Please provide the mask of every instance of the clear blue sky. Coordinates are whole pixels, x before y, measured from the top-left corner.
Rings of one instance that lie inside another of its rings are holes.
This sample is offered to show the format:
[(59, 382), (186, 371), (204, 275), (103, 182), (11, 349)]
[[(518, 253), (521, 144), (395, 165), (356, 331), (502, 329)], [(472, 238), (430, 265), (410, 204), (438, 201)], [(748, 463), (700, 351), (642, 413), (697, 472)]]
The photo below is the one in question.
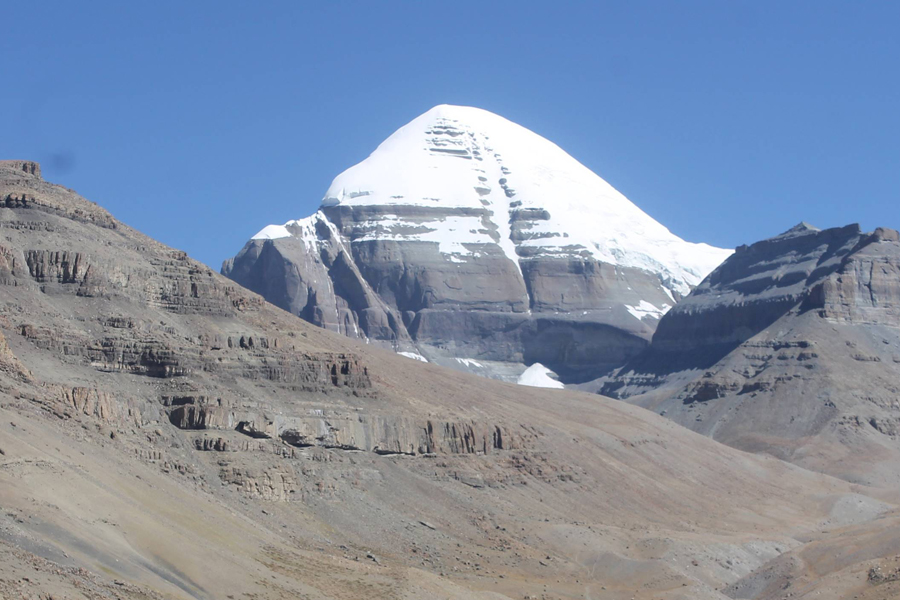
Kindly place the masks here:
[(262, 226), (311, 214), (334, 176), (365, 157), (390, 133), (437, 103), (473, 105), (496, 112), (553, 140), (682, 238), (730, 247), (776, 234), (802, 220), (824, 227), (859, 222), (867, 229), (900, 224), (900, 2), (665, 2), (384, 2), (5, 2), (1, 44), (0, 157), (41, 160), (46, 178), (72, 188), (109, 209), (116, 217), (216, 268)]

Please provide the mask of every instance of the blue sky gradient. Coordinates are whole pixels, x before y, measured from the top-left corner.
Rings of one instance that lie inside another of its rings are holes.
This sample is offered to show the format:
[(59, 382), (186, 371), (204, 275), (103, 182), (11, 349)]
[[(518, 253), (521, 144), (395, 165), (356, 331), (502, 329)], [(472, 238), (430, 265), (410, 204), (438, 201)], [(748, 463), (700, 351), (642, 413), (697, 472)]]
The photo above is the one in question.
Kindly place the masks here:
[(865, 229), (900, 226), (900, 2), (472, 2), (448, 2), (15, 2), (3, 6), (4, 33), (0, 38), (0, 71), (2, 75), (0, 157), (41, 160), (45, 178), (72, 188), (110, 210), (117, 218), (217, 268), (261, 227), (312, 213), (334, 176), (364, 158), (391, 132), (438, 103), (473, 105), (496, 112), (554, 141), (682, 238), (729, 247), (777, 234), (802, 220), (824, 227), (860, 222)]

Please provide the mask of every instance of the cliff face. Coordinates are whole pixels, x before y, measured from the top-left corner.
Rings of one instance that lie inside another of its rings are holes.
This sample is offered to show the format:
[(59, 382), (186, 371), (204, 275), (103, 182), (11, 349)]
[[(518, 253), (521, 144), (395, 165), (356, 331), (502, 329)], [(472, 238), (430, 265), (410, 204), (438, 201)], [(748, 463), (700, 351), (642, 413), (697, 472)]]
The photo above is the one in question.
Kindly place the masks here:
[[(646, 346), (662, 308), (674, 303), (656, 275), (639, 269), (618, 267), (587, 257), (525, 257), (514, 263), (495, 246), (485, 245), (474, 260), (450, 262), (436, 244), (415, 241), (365, 240), (367, 223), (377, 211), (335, 207), (322, 209), (311, 221), (298, 226), (299, 235), (284, 238), (251, 240), (238, 256), (224, 264), (223, 274), (264, 296), (271, 302), (319, 326), (352, 337), (380, 342), (398, 351), (414, 351), (439, 364), (461, 367), (465, 364), (454, 359), (472, 359), (479, 363), (545, 364), (566, 380), (587, 380), (611, 369)], [(381, 207), (383, 213), (405, 213), (394, 207)], [(487, 373), (501, 376), (502, 368)]]
[(654, 348), (664, 351), (669, 348), (680, 351), (687, 347), (699, 348), (720, 346), (726, 348), (741, 342), (767, 327), (807, 297), (811, 289), (840, 268), (846, 257), (858, 246), (865, 236), (856, 225), (823, 231), (802, 224), (779, 236), (737, 249), (734, 255), (712, 273), (661, 322), (654, 337)]
[(900, 242), (896, 231), (883, 229), (863, 234), (857, 225), (821, 231), (801, 225), (779, 236), (739, 250), (663, 318), (649, 348), (601, 386), (603, 392), (649, 407), (686, 426), (742, 449), (768, 452), (809, 467), (856, 481), (896, 485), (896, 463), (900, 459), (898, 386), (900, 374)]
[(645, 348), (661, 316), (731, 252), (678, 239), (596, 175), (549, 141), (496, 115), (472, 108), (439, 106), (416, 119), (386, 140), (369, 158), (336, 177), (317, 212), (310, 217), (264, 228), (232, 259), (225, 262), (221, 272), (283, 308), (319, 326), (444, 364), (512, 380), (527, 366), (540, 361), (568, 382), (592, 380)]
[(861, 239), (853, 251), (837, 270), (812, 288), (803, 308), (807, 310), (817, 310), (822, 317), (844, 323), (879, 325), (891, 327), (900, 327), (900, 252), (897, 248), (900, 238), (897, 231), (879, 228), (872, 234)]

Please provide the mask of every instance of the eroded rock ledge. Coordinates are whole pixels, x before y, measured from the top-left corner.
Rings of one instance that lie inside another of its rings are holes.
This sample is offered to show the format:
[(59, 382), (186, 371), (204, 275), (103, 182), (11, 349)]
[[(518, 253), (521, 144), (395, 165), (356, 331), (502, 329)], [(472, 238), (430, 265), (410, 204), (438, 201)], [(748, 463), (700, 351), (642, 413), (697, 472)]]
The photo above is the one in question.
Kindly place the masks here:
[[(309, 410), (310, 414), (302, 416), (268, 415), (263, 412), (244, 409), (220, 398), (204, 396), (164, 397), (161, 402), (167, 409), (170, 421), (180, 429), (191, 430), (233, 430), (255, 439), (279, 439), (291, 446), (299, 448), (318, 447), (371, 452), (378, 454), (404, 454), (409, 456), (439, 454), (486, 454), (499, 450), (521, 449), (533, 434), (524, 429), (465, 420), (442, 421), (390, 415), (375, 415), (353, 410), (343, 411), (327, 408)], [(229, 444), (225, 440), (201, 443), (205, 449), (223, 449)]]

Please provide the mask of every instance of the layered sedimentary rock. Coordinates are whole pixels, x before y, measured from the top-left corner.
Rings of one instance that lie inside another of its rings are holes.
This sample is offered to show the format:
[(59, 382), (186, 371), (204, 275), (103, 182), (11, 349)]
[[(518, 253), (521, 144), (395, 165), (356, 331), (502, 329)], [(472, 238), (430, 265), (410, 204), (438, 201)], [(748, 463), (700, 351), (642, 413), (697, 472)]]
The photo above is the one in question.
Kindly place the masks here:
[[(871, 520), (890, 508), (858, 487), (775, 461), (735, 451), (625, 403), (571, 391), (517, 387), (417, 362), (308, 324), (185, 256), (134, 231), (70, 190), (42, 181), (38, 168), (0, 162), (0, 197), (28, 198), (0, 209), (0, 597), (193, 598), (253, 597), (261, 600), (359, 598), (575, 598), (606, 593), (619, 597), (718, 600), (724, 587), (752, 585), (754, 572), (767, 579), (766, 563), (814, 536), (818, 544), (823, 527)], [(897, 540), (895, 519), (883, 518), (858, 528)], [(537, 364), (526, 375), (531, 382), (559, 385)], [(835, 298), (849, 298), (853, 290), (844, 284)], [(821, 305), (835, 313), (846, 299)]]
[[(0, 209), (0, 225), (6, 234), (0, 246), (0, 330), (0, 373), (22, 388), (15, 393), (63, 420), (93, 418), (111, 433), (131, 427), (146, 428), (166, 421), (187, 433), (198, 451), (277, 453), (279, 448), (318, 448), (404, 456), (482, 455), (525, 448), (537, 436), (521, 424), (473, 414), (385, 406), (365, 363), (346, 340), (309, 327), (298, 331), (295, 318), (273, 309), (263, 299), (188, 258), (183, 252), (172, 250), (115, 221), (106, 212), (69, 190), (41, 180), (39, 165), (25, 161), (0, 161), (0, 197), (27, 199)], [(25, 363), (38, 366), (40, 377), (34, 376)], [(245, 469), (255, 461), (240, 458)], [(14, 351), (5, 335), (14, 335)]]
[(656, 410), (686, 426), (742, 449), (765, 452), (855, 481), (895, 485), (900, 477), (895, 465), (900, 464), (900, 300), (900, 240), (896, 231), (882, 228), (867, 234), (856, 225), (820, 231), (803, 223), (783, 234), (738, 250), (663, 318), (649, 348), (601, 386), (602, 391)]
[(645, 348), (660, 317), (730, 252), (680, 240), (601, 179), (549, 141), (496, 115), (474, 108), (438, 106), (397, 131), (366, 160), (338, 176), (327, 191), (318, 212), (307, 218), (264, 227), (221, 272), (281, 307), (317, 325), (445, 364), (513, 380), (529, 365), (541, 362), (569, 382), (594, 378)]
[(168, 412), (171, 423), (184, 430), (234, 430), (256, 439), (279, 439), (291, 446), (300, 448), (317, 447), (374, 452), (378, 454), (430, 455), (435, 454), (486, 454), (496, 450), (523, 448), (525, 440), (535, 437), (525, 430), (475, 421), (439, 421), (395, 415), (377, 415), (326, 408), (310, 409), (307, 415), (286, 415), (260, 407), (240, 406), (222, 399), (203, 396), (165, 397), (161, 403), (171, 408)]

